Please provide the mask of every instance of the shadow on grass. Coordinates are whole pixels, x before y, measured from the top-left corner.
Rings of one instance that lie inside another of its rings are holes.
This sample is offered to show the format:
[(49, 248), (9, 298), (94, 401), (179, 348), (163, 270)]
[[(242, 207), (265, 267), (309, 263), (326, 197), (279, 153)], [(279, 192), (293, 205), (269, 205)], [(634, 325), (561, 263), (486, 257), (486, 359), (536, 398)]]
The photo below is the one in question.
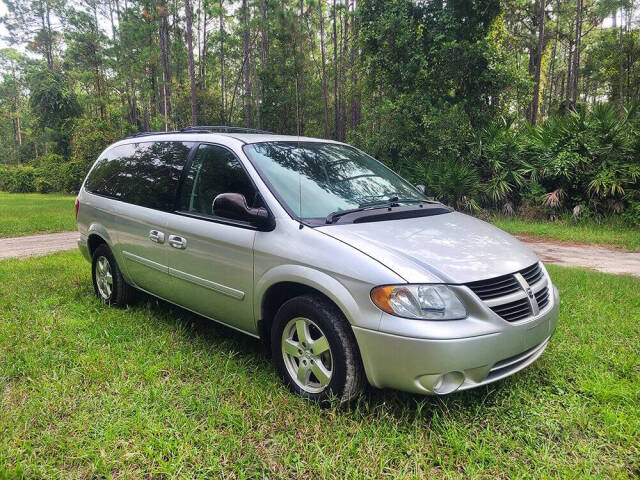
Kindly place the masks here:
[[(495, 406), (514, 394), (516, 386), (510, 377), (491, 384), (468, 390), (443, 396), (413, 394), (390, 389), (378, 389), (369, 385), (360, 398), (348, 405), (339, 405), (337, 401), (326, 407), (347, 416), (354, 414), (365, 415), (373, 420), (391, 416), (406, 423), (418, 421), (429, 421), (435, 417), (471, 416), (484, 407)], [(234, 329), (142, 292), (138, 292), (131, 308), (148, 307), (157, 319), (176, 327), (193, 339), (200, 337), (218, 350), (233, 354), (234, 358), (249, 360), (260, 368), (274, 371), (270, 353), (262, 341)], [(540, 387), (540, 377), (530, 368), (515, 375), (527, 376), (527, 384), (534, 389)], [(506, 402), (504, 407), (506, 411), (510, 402)]]

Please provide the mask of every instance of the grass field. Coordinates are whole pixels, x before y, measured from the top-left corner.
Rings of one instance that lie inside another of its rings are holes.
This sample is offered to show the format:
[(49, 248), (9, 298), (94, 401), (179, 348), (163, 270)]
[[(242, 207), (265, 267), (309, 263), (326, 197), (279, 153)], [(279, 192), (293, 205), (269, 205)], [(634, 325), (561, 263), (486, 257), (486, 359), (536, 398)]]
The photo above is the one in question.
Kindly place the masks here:
[(257, 341), (163, 303), (143, 298), (125, 312), (103, 306), (93, 297), (88, 264), (75, 251), (38, 258), (0, 261), (0, 478), (121, 478), (266, 477), (295, 478), (430, 477), (539, 478), (543, 476), (582, 478), (586, 476), (630, 478), (640, 476), (640, 280), (571, 269), (549, 267), (562, 295), (560, 327), (542, 358), (523, 372), (493, 385), (445, 397), (418, 397), (391, 391), (371, 390), (353, 407), (323, 409), (293, 397), (281, 384)]
[(40, 233), (51, 233), (72, 230), (76, 229), (74, 210), (75, 196), (52, 194), (12, 194), (0, 191), (0, 237), (10, 237)]
[(510, 233), (515, 234), (529, 235), (552, 240), (616, 247), (634, 251), (640, 251), (640, 228), (628, 226), (622, 223), (606, 222), (599, 224), (595, 222), (585, 221), (578, 223), (565, 220), (554, 222), (544, 222), (526, 221), (512, 218), (496, 217), (490, 221), (496, 226)]

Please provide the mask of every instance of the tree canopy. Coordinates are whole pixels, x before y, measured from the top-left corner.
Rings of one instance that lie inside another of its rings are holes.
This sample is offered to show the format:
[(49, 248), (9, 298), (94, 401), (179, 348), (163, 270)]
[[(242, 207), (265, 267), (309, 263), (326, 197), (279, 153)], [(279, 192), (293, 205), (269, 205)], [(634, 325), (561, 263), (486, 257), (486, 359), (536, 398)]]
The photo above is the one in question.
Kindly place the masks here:
[[(632, 106), (639, 101), (640, 45), (635, 0), (219, 0), (6, 0), (7, 12), (1, 20), (7, 33), (0, 56), (0, 153), (2, 163), (39, 166), (39, 157), (53, 153), (85, 170), (105, 145), (131, 132), (176, 129), (192, 124), (233, 124), (290, 134), (328, 137), (356, 144), (418, 183), (426, 183), (434, 194), (466, 209), (489, 207), (512, 211), (529, 204), (548, 209), (580, 206), (598, 213), (633, 210), (638, 205), (638, 171), (637, 110)], [(452, 185), (458, 177), (466, 187)]]

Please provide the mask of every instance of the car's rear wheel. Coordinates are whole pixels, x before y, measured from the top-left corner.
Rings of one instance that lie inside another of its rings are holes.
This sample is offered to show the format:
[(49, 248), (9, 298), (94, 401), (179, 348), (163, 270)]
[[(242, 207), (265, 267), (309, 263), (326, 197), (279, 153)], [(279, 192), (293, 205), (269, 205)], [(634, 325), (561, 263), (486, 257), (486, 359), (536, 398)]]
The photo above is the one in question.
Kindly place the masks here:
[(110, 249), (105, 243), (97, 247), (93, 254), (92, 261), (92, 276), (95, 294), (100, 299), (107, 304), (119, 307), (125, 307), (130, 301), (133, 295), (133, 288), (127, 284), (122, 275), (119, 267)]
[(364, 388), (366, 381), (355, 338), (348, 322), (340, 310), (333, 304), (319, 295), (304, 295), (287, 301), (280, 308), (275, 317), (271, 335), (271, 343), (274, 363), (282, 379), (292, 392), (305, 398), (323, 403), (334, 397), (345, 403), (358, 396)]

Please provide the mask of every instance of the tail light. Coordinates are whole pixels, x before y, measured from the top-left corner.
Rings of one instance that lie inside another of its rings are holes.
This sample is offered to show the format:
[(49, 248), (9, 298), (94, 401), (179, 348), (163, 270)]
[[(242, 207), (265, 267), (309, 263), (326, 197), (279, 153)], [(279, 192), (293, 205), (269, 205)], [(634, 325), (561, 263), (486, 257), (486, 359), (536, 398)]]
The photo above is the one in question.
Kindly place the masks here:
[(75, 217), (77, 221), (79, 206), (79, 201), (78, 196), (75, 200)]

